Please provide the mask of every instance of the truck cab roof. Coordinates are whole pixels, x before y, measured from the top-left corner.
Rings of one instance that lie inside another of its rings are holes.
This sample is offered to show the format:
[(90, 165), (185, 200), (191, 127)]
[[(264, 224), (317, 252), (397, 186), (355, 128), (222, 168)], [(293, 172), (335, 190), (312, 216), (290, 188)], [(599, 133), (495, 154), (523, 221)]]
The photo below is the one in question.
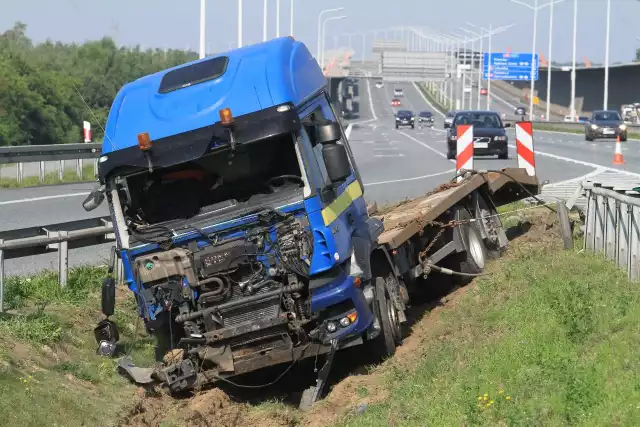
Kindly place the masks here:
[(194, 61), (143, 77), (125, 85), (118, 93), (112, 105), (107, 122), (105, 139), (103, 145), (103, 155), (138, 145), (137, 134), (147, 132), (152, 141), (211, 126), (220, 121), (219, 110), (229, 108), (235, 118), (287, 103), (297, 105), (325, 87), (326, 79), (317, 63), (305, 45), (288, 36), (266, 42), (237, 49), (215, 56)]

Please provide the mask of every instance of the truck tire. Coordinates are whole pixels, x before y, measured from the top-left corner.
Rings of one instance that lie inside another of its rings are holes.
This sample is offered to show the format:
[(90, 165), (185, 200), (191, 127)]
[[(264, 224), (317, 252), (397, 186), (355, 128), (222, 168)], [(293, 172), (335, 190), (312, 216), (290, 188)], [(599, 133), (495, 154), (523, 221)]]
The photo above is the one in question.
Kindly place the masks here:
[(491, 259), (495, 259), (500, 257), (507, 246), (502, 243), (508, 241), (501, 221), (494, 206), (489, 204), (486, 198), (481, 195), (478, 199), (478, 204), (476, 213), (478, 221), (476, 223), (483, 229), (485, 237), (484, 242), (488, 258)]
[(380, 323), (381, 330), (379, 336), (368, 342), (369, 350), (376, 360), (381, 361), (393, 355), (402, 337), (397, 335), (400, 329), (397, 311), (392, 301), (386, 285), (385, 279), (381, 277), (374, 277), (374, 312)]
[[(461, 254), (460, 271), (469, 274), (479, 274), (484, 270), (488, 256), (486, 248), (480, 230), (475, 222), (468, 222), (459, 225), (462, 241), (465, 247), (465, 251)], [(468, 220), (472, 219), (471, 214), (465, 209), (460, 209), (458, 217), (459, 220)]]

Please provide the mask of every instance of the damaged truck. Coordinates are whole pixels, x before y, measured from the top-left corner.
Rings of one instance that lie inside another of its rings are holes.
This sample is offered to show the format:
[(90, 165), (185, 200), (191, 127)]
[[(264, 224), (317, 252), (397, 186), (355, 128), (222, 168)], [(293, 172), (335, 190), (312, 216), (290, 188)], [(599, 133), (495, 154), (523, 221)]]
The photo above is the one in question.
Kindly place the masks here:
[[(487, 258), (508, 244), (495, 207), (538, 193), (538, 181), (521, 169), (468, 173), (464, 179), (385, 211), (364, 203), (365, 188), (347, 137), (327, 91), (327, 79), (305, 45), (288, 36), (194, 61), (125, 84), (114, 100), (106, 124), (103, 150), (99, 162), (99, 183), (82, 205), (90, 211), (107, 199), (116, 237), (110, 272), (118, 258), (147, 330), (156, 339), (158, 364), (152, 368), (135, 367), (130, 360), (122, 359), (118, 366), (138, 383), (159, 383), (174, 393), (224, 381), (235, 385), (236, 376), (279, 365), (283, 376), (300, 359), (321, 357), (323, 363), (315, 384), (304, 391), (300, 406), (304, 409), (321, 397), (337, 351), (357, 345), (381, 360), (394, 354), (403, 337), (403, 325), (412, 294), (441, 273), (473, 276), (482, 272)], [(115, 308), (115, 280), (111, 275), (102, 282), (102, 310), (106, 317), (95, 329), (99, 353), (112, 357), (118, 337), (117, 325), (109, 319)]]

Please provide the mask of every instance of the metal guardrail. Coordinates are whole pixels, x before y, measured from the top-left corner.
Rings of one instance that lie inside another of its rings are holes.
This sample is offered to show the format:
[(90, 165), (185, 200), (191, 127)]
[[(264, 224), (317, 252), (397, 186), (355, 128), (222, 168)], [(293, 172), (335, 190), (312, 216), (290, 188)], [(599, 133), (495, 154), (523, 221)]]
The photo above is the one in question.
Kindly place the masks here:
[(14, 230), (0, 232), (0, 312), (4, 311), (5, 263), (6, 259), (23, 257), (51, 249), (58, 249), (58, 279), (61, 287), (65, 287), (68, 280), (70, 242), (78, 243), (78, 246), (90, 246), (105, 243), (94, 239), (115, 240), (113, 233), (114, 229), (108, 217), (98, 217), (89, 219), (58, 224)]
[[(578, 131), (582, 131), (588, 125), (585, 123), (576, 122), (554, 121), (539, 120), (535, 120), (531, 122), (535, 125), (551, 126), (557, 128)], [(626, 125), (628, 132), (640, 133), (640, 125)], [(514, 123), (520, 119), (518, 116), (510, 115), (502, 121), (512, 123)], [(525, 121), (527, 117), (525, 114)], [(535, 132), (535, 126), (534, 129)]]
[(607, 259), (615, 261), (618, 268), (626, 270), (629, 280), (640, 281), (640, 193), (631, 190), (601, 187), (598, 183), (584, 182), (582, 186), (586, 193), (587, 201), (587, 206), (585, 228), (584, 249), (596, 253), (602, 253)]
[[(73, 143), (71, 144), (39, 145), (16, 146), (0, 147), (0, 165), (12, 164), (16, 164), (16, 178), (18, 182), (22, 182), (24, 178), (24, 163), (30, 163), (39, 162), (39, 169), (38, 174), (40, 182), (44, 181), (46, 173), (46, 162), (56, 161), (60, 162), (58, 168), (59, 180), (63, 179), (65, 167), (65, 161), (72, 160), (76, 162), (76, 173), (81, 179), (84, 166), (83, 160), (90, 159), (96, 159), (102, 154), (102, 144), (98, 143)], [(97, 160), (94, 164), (94, 173), (97, 173)]]

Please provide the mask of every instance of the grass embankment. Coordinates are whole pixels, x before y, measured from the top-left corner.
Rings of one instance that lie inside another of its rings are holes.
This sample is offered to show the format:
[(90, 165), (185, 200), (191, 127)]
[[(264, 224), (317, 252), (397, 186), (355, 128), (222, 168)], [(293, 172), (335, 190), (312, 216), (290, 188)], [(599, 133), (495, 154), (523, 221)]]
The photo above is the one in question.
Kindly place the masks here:
[[(0, 317), (0, 394), (0, 425), (15, 426), (53, 426), (114, 425), (122, 413), (131, 407), (136, 389), (116, 373), (116, 360), (95, 356), (96, 345), (92, 329), (102, 317), (99, 308), (98, 290), (106, 271), (101, 268), (85, 267), (72, 270), (67, 287), (62, 290), (57, 284), (57, 274), (47, 273), (27, 278), (9, 278), (5, 285), (5, 314)], [(115, 318), (119, 326), (124, 351), (131, 351), (135, 361), (152, 363), (153, 347), (142, 335), (134, 342), (135, 323), (135, 302), (130, 298), (133, 294), (123, 294)], [(139, 325), (139, 334), (144, 333), (144, 327)]]
[[(524, 211), (517, 216), (537, 218), (527, 234), (512, 241), (506, 255), (487, 266), (488, 275), (453, 293), (421, 317), (422, 307), (414, 307), (418, 318), (396, 356), (365, 375), (351, 376), (334, 387), (326, 398), (305, 415), (282, 403), (266, 402), (256, 406), (236, 402), (217, 389), (191, 399), (145, 398), (133, 418), (130, 411), (124, 422), (127, 426), (207, 426), (214, 420), (221, 427), (239, 425), (239, 420), (256, 427), (337, 425), (342, 427), (397, 426), (603, 425), (634, 426), (640, 424), (640, 361), (635, 354), (640, 335), (640, 289), (610, 262), (591, 254), (563, 250), (554, 214)], [(133, 388), (113, 372), (114, 361), (95, 357), (91, 327), (100, 318), (96, 293), (102, 270), (82, 269), (74, 271), (70, 285), (64, 292), (51, 285), (56, 276), (9, 280), (7, 300), (21, 315), (8, 316), (0, 322), (0, 332), (7, 338), (2, 345), (2, 372), (0, 378), (0, 408), (12, 425), (103, 425), (132, 405)], [(117, 320), (126, 339), (131, 341), (135, 311), (130, 298), (125, 306), (121, 301)], [(146, 340), (137, 351), (137, 358), (151, 361), (152, 345)], [(37, 301), (50, 301), (43, 310), (37, 310)]]
[(640, 361), (636, 356), (640, 332), (640, 287), (628, 282), (624, 273), (598, 255), (562, 250), (558, 235), (549, 238), (548, 219), (532, 233), (512, 243), (508, 254), (488, 267), (492, 275), (478, 280), (438, 314), (424, 337), (413, 361), (391, 360), (380, 369), (389, 396), (382, 402), (371, 405), (363, 415), (346, 419), (340, 425), (349, 427), (398, 425), (409, 426), (436, 425), (440, 426), (593, 425), (633, 426), (640, 424)]
[[(25, 176), (22, 182), (18, 182), (15, 178), (8, 178), (6, 177), (0, 178), (0, 188), (21, 188), (42, 185), (92, 181), (95, 180), (94, 166), (92, 164), (83, 166), (82, 172), (82, 176), (78, 176), (75, 169), (65, 169), (63, 176), (61, 181), (58, 171), (54, 172), (46, 173), (43, 181), (40, 181), (39, 176)], [(7, 169), (12, 166), (15, 174), (15, 165), (11, 165), (4, 167)]]
[(419, 89), (425, 96), (432, 105), (442, 113), (445, 113), (451, 109), (447, 106), (446, 101), (444, 103), (439, 101), (436, 91), (431, 89), (427, 85), (423, 83), (416, 84)]

